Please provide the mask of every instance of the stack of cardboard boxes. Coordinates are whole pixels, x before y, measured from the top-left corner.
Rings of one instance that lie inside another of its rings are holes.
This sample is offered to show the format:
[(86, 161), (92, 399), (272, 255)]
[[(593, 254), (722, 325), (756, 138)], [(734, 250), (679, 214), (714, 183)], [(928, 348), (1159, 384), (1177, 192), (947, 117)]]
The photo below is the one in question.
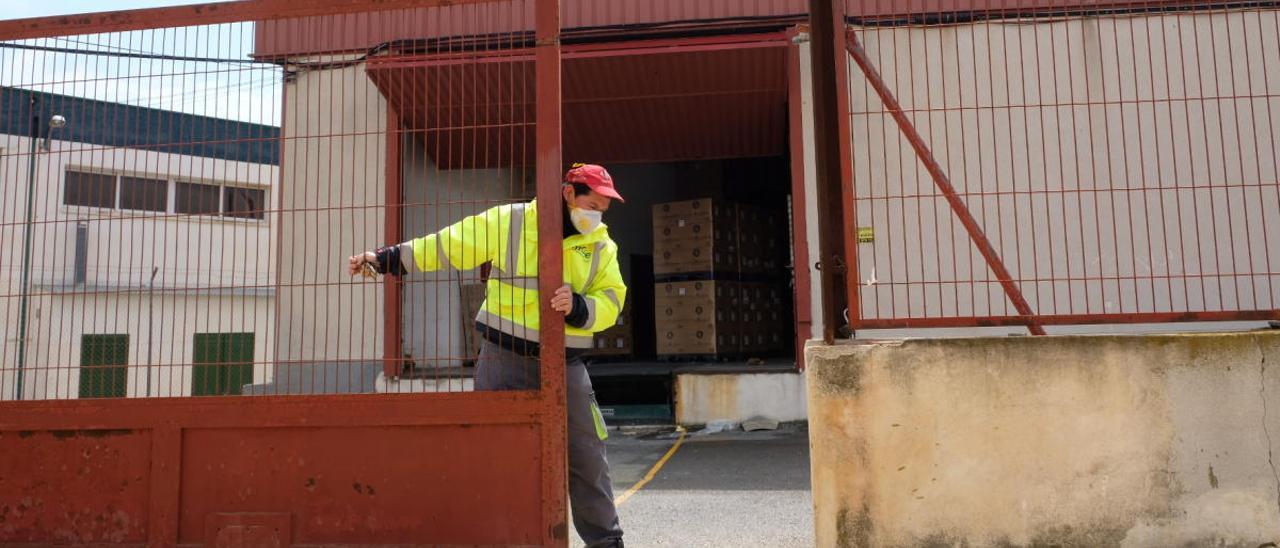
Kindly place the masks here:
[(705, 200), (688, 201), (658, 204), (653, 207), (654, 246), (654, 271), (656, 276), (680, 274), (691, 275), (712, 279), (738, 271), (738, 225), (737, 210), (733, 205)]
[(754, 207), (742, 205), (738, 207), (738, 246), (741, 251), (739, 264), (741, 273), (747, 277), (767, 277), (777, 275), (784, 266), (787, 255), (786, 240), (788, 232), (783, 222), (776, 214)]
[(654, 205), (653, 213), (657, 352), (660, 356), (701, 355), (723, 356), (764, 353), (781, 349), (786, 342), (787, 318), (783, 317), (785, 289), (777, 280), (783, 273), (786, 231), (776, 216), (754, 207), (707, 199)]

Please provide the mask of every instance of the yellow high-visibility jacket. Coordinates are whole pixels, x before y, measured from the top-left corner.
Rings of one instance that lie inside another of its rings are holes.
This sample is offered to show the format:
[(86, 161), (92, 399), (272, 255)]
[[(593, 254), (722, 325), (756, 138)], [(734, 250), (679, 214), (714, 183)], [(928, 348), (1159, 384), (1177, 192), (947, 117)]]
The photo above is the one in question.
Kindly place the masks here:
[[(492, 261), (492, 274), (487, 283), (485, 300), (476, 318), (477, 323), (505, 334), (535, 344), (539, 341), (539, 293), (537, 289), (538, 252), (537, 205), (536, 200), (526, 203), (501, 205), (462, 220), (439, 231), (399, 245), (399, 256), (404, 270), (411, 272), (433, 272), (447, 267), (462, 270), (472, 269)], [(627, 289), (621, 276), (617, 259), (618, 247), (610, 237), (604, 224), (587, 235), (575, 234), (563, 239), (563, 281), (584, 298), (588, 317), (582, 328), (566, 325), (566, 347), (578, 349), (592, 348), (592, 335), (615, 325), (624, 302)]]

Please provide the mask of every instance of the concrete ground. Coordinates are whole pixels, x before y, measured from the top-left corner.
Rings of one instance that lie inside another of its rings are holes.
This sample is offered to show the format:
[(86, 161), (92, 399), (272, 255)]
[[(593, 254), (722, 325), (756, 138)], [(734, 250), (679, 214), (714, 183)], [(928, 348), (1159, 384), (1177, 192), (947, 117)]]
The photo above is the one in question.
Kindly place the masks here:
[[(802, 426), (785, 425), (778, 430), (749, 433), (740, 431), (711, 434), (692, 432), (649, 483), (620, 504), (619, 512), (628, 548), (662, 546), (697, 547), (813, 547), (813, 537), (807, 430)], [(674, 444), (676, 434), (642, 434), (611, 432), (609, 452), (615, 496), (620, 496), (642, 479)], [(571, 546), (583, 546), (574, 534)]]

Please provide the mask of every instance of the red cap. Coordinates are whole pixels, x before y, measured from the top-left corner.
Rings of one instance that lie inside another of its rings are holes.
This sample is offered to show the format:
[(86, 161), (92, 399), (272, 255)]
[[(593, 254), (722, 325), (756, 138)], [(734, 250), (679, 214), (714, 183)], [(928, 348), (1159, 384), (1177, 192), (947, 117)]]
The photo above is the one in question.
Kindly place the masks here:
[(565, 175), (566, 183), (578, 183), (587, 185), (591, 190), (606, 197), (625, 203), (625, 201), (615, 188), (611, 176), (602, 166), (593, 164), (575, 164)]

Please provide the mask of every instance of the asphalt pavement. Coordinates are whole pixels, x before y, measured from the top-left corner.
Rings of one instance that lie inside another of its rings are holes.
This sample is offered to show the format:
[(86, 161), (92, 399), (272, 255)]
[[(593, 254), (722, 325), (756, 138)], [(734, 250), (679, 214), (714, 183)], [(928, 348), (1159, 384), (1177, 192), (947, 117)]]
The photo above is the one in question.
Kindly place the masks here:
[[(737, 431), (708, 434), (692, 432), (649, 482), (620, 504), (619, 512), (628, 548), (675, 546), (686, 547), (813, 547), (813, 534), (807, 430), (801, 425), (784, 425), (779, 430), (748, 433)], [(622, 496), (646, 475), (675, 443), (678, 433), (630, 433), (614, 431), (608, 443), (615, 496)], [(582, 546), (575, 536), (572, 546)]]

